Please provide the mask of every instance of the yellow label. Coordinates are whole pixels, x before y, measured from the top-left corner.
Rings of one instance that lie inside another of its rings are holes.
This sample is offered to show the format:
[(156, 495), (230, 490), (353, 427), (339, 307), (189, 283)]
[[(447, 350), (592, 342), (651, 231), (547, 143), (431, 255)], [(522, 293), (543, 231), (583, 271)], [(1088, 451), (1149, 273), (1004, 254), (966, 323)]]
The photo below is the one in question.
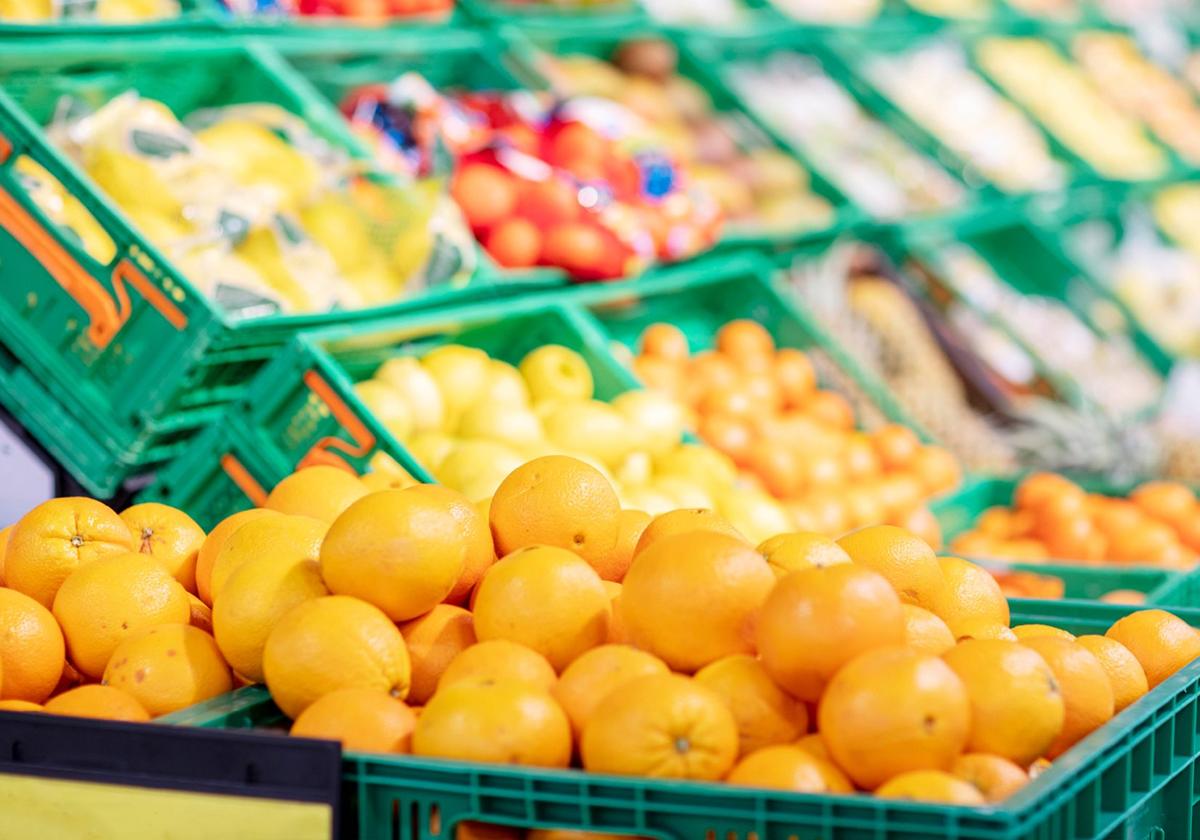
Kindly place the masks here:
[(251, 840), (330, 840), (332, 813), (331, 805), (135, 787), (0, 774), (0, 838), (86, 838), (92, 840), (207, 840), (226, 837)]

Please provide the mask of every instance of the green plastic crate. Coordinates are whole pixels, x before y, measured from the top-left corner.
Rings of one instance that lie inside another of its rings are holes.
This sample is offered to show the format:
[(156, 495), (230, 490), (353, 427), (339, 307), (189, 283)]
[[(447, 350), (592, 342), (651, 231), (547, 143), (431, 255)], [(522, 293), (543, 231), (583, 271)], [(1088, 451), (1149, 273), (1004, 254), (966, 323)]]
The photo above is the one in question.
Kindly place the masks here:
[[(273, 52), (262, 46), (178, 40), (69, 40), (10, 43), (0, 52), (0, 254), (9, 280), (0, 291), (0, 391), (10, 409), (90, 492), (107, 497), (128, 477), (145, 471), (177, 452), (188, 431), (212, 419), (212, 408), (232, 398), (282, 341), (300, 329), (349, 322), (500, 293), (511, 276), (483, 271), (465, 287), (447, 285), (395, 304), (368, 310), (231, 321), (192, 288), (184, 276), (127, 222), (124, 215), (72, 162), (51, 146), (40, 126), (50, 120), (58, 98), (68, 92), (99, 103), (130, 87), (164, 102), (183, 115), (199, 107), (255, 101), (273, 102), (303, 117), (323, 138), (360, 156), (366, 154), (337, 113)], [(22, 188), (12, 165), (24, 154), (43, 166), (83, 203), (118, 246), (111, 265), (99, 266), (68, 236), (47, 220)]]
[(525, 75), (540, 75), (539, 51), (558, 56), (582, 55), (607, 61), (623, 42), (640, 38), (664, 38), (673, 42), (678, 52), (678, 74), (702, 87), (711, 100), (716, 113), (729, 119), (750, 137), (758, 139), (763, 146), (781, 151), (796, 159), (809, 174), (811, 191), (830, 203), (834, 216), (826, 227), (792, 231), (765, 231), (749, 225), (738, 227), (728, 224), (718, 245), (728, 248), (758, 248), (763, 250), (784, 251), (807, 243), (824, 242), (861, 225), (866, 218), (821, 172), (814, 168), (803, 151), (788, 144), (742, 106), (739, 98), (724, 84), (705, 59), (689, 46), (690, 40), (670, 34), (670, 30), (640, 22), (600, 28), (584, 27), (572, 29), (527, 27), (520, 30), (508, 29), (508, 38), (514, 53), (523, 62)]
[(617, 26), (646, 21), (645, 14), (637, 0), (616, 0), (579, 8), (560, 7), (548, 2), (507, 2), (503, 0), (458, 0), (460, 7), (467, 16), (485, 25), (512, 24), (523, 26), (554, 27), (594, 27)]
[[(1190, 840), (1198, 835), (1193, 812), (1199, 799), (1195, 770), (1200, 752), (1200, 662), (1191, 663), (1075, 746), (1035, 780), (1004, 803), (980, 809), (879, 800), (866, 796), (820, 796), (735, 788), (725, 785), (594, 775), (584, 773), (453, 762), (413, 757), (347, 753), (343, 764), (350, 824), (342, 828), (348, 836), (413, 840), (450, 836), (460, 821), (473, 820), (529, 828), (564, 828), (674, 840), (705, 838), (796, 838), (800, 840), (1058, 840), (1062, 838), (1165, 838)], [(255, 685), (162, 719), (174, 724), (229, 728), (286, 728), (287, 722), (263, 688)], [(1132, 609), (1105, 605), (1067, 605), (1034, 601), (1028, 610), (1014, 610), (1013, 623), (1047, 623), (1077, 634), (1101, 633)], [(1186, 611), (1179, 615), (1194, 624), (1200, 623), (1200, 614)]]
[[(1178, 572), (1137, 565), (1072, 563), (1069, 559), (1040, 563), (1008, 563), (987, 558), (970, 558), (986, 565), (1000, 564), (1033, 572), (1049, 574), (1063, 579), (1066, 584), (1066, 599), (1092, 600), (1115, 589), (1129, 589), (1146, 593), (1148, 604), (1172, 607), (1200, 608), (1200, 569), (1189, 572)], [(983, 512), (991, 507), (1012, 505), (1020, 477), (1002, 478), (989, 477), (970, 480), (957, 491), (932, 502), (930, 508), (937, 518), (947, 543), (971, 528)], [(1087, 491), (1124, 497), (1133, 487), (1117, 487), (1083, 477), (1078, 481)]]
[[(807, 349), (820, 371), (833, 371), (851, 386), (860, 407), (869, 407), (886, 420), (904, 422), (908, 417), (879, 383), (861, 371), (806, 313), (782, 298), (772, 284), (770, 266), (752, 255), (722, 257), (639, 280), (576, 287), (568, 291), (515, 299), (502, 305), (478, 304), (359, 327), (329, 329), (300, 336), (266, 368), (219, 425), (238, 429), (231, 441), (236, 458), (243, 449), (259, 469), (249, 494), (228, 474), (211, 466), (213, 455), (209, 442), (198, 442), (162, 471), (141, 497), (178, 506), (207, 526), (260, 500), (273, 485), (302, 465), (339, 462), (361, 472), (377, 452), (387, 453), (421, 482), (433, 479), (353, 394), (353, 383), (370, 377), (381, 363), (396, 354), (420, 355), (443, 343), (461, 343), (515, 364), (529, 351), (545, 343), (559, 343), (581, 353), (592, 369), (598, 399), (608, 400), (640, 384), (613, 353), (614, 342), (632, 350), (643, 327), (661, 319), (681, 326), (697, 350), (709, 346), (718, 327), (732, 318), (751, 317), (770, 328), (780, 345)], [(202, 473), (211, 476), (218, 489), (191, 478)]]

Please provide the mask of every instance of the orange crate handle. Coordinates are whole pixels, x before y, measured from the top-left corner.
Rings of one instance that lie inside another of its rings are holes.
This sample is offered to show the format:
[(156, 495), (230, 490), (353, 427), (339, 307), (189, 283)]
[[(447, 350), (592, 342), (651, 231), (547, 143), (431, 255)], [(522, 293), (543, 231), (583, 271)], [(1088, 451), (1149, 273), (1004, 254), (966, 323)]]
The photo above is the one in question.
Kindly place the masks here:
[(316, 371), (310, 370), (303, 375), (306, 386), (324, 402), (333, 416), (354, 442), (353, 444), (339, 437), (333, 436), (322, 438), (309, 450), (297, 465), (297, 469), (318, 465), (333, 466), (358, 475), (358, 470), (351, 466), (339, 452), (356, 457), (363, 457), (369, 454), (375, 446), (377, 438), (351, 408)]
[(235, 484), (240, 488), (256, 507), (261, 507), (265, 505), (268, 494), (261, 485), (235, 456), (227, 453), (221, 457), (220, 462), (221, 467)]

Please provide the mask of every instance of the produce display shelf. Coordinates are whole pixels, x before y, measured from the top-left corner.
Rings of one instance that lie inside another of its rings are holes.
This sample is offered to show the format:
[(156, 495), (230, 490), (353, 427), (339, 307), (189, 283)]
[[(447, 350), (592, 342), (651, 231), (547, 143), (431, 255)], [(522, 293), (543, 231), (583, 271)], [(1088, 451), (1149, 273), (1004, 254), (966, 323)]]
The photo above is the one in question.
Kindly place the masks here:
[[(1073, 747), (1040, 776), (1000, 805), (972, 808), (880, 800), (864, 796), (819, 796), (734, 788), (712, 784), (592, 775), (585, 773), (450, 762), (405, 756), (346, 753), (343, 765), (351, 834), (363, 838), (389, 836), (418, 840), (444, 836), (465, 820), (532, 828), (563, 828), (675, 840), (708, 837), (775, 837), (904, 840), (952, 838), (959, 840), (1047, 840), (1066, 837), (1195, 837), (1193, 811), (1199, 799), (1194, 778), (1200, 747), (1200, 662), (1191, 663)], [(262, 687), (248, 687), (163, 719), (182, 726), (283, 729), (288, 724)], [(1123, 606), (1032, 602), (1028, 609), (1014, 609), (1013, 623), (1046, 623), (1076, 634), (1100, 633), (1131, 610)], [(1180, 616), (1196, 625), (1200, 612), (1181, 611)]]

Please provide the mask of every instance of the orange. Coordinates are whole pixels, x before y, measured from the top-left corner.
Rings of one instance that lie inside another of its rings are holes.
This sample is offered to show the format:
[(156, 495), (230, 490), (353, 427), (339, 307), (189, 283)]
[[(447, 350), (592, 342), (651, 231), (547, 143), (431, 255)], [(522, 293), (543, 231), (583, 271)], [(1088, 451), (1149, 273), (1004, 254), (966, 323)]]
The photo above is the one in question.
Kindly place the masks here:
[(242, 564), (264, 557), (287, 558), (297, 561), (317, 561), (320, 555), (321, 545), (328, 528), (326, 523), (310, 517), (277, 514), (273, 516), (257, 518), (246, 522), (228, 537), (218, 552), (210, 573), (209, 591), (214, 604), (220, 598), (225, 583)]
[(1013, 627), (1012, 631), (1016, 638), (1021, 641), (1036, 637), (1047, 636), (1070, 640), (1074, 640), (1074, 635), (1063, 629), (1043, 624), (1026, 624)]
[(960, 642), (943, 656), (943, 660), (953, 669), (965, 685), (972, 706), (972, 724), (966, 747), (970, 751), (998, 755), (1024, 767), (1046, 752), (1063, 730), (1065, 704), (1055, 673), (1036, 652), (1016, 642), (996, 639), (972, 639)]
[(1170, 554), (1177, 541), (1174, 531), (1166, 524), (1153, 520), (1146, 520), (1136, 525), (1112, 535), (1108, 543), (1107, 559), (1112, 561), (1134, 563), (1159, 563)]
[(823, 390), (818, 390), (811, 395), (804, 405), (804, 410), (808, 416), (828, 427), (848, 430), (854, 427), (854, 411), (848, 400), (840, 394), (833, 391)]
[(771, 537), (759, 545), (757, 550), (766, 560), (777, 578), (781, 578), (794, 571), (814, 566), (821, 567), (841, 563), (851, 562), (848, 554), (834, 541), (819, 534), (811, 533), (786, 533)]
[(751, 423), (747, 419), (722, 413), (703, 415), (696, 430), (700, 438), (726, 456), (740, 467), (748, 467), (755, 436)]
[(909, 604), (902, 604), (905, 626), (904, 639), (906, 644), (913, 649), (930, 655), (939, 656), (955, 646), (955, 637), (944, 621), (936, 615), (922, 608)]
[(1107, 674), (1099, 659), (1086, 648), (1073, 641), (1051, 636), (1039, 636), (1022, 640), (1022, 644), (1038, 653), (1053, 672), (1064, 701), (1064, 716), (1062, 730), (1045, 754), (1047, 758), (1053, 759), (1062, 754), (1078, 741), (1109, 720), (1114, 715), (1114, 694)]
[(703, 351), (693, 356), (687, 369), (689, 380), (695, 383), (697, 396), (701, 396), (708, 391), (734, 385), (742, 375), (736, 365), (727, 357), (714, 351)]
[(303, 602), (284, 615), (271, 632), (264, 647), (263, 666), (267, 686), (280, 709), (293, 719), (313, 702), (322, 696), (340, 688), (363, 687), (389, 692), (398, 699), (405, 699), (409, 688), (411, 668), (406, 647), (398, 629), (374, 606), (346, 596), (326, 596)]
[(214, 636), (222, 654), (236, 672), (254, 682), (263, 682), (263, 650), (271, 631), (283, 616), (300, 603), (329, 594), (321, 576), (319, 564), (309, 557), (298, 558), (286, 550), (279, 555), (266, 552), (241, 564), (228, 578), (221, 589), (212, 614)]
[(815, 370), (807, 355), (801, 351), (790, 348), (782, 348), (776, 352), (772, 367), (772, 373), (779, 390), (785, 408), (794, 408), (802, 406), (817, 388), (817, 378)]
[(976, 788), (988, 803), (1001, 802), (1029, 783), (1029, 776), (1023, 768), (1003, 757), (981, 753), (969, 753), (958, 757), (951, 769), (951, 774)]
[(777, 498), (793, 498), (799, 495), (804, 486), (804, 480), (802, 457), (797, 451), (781, 446), (774, 440), (761, 439), (752, 443), (747, 452), (748, 467), (758, 476), (769, 493)]
[[(393, 621), (405, 621), (424, 614), (452, 593), (466, 568), (476, 569), (476, 577), (492, 563), (493, 550), (481, 517), (466, 496), (447, 488), (434, 485), (420, 485), (401, 490), (378, 491), (354, 503), (332, 523), (320, 549), (320, 571), (331, 593), (356, 597), (379, 608)], [(474, 584), (473, 580), (459, 595), (465, 595)]]
[(1146, 593), (1135, 590), (1121, 589), (1111, 591), (1099, 597), (1099, 601), (1105, 603), (1125, 605), (1141, 605), (1145, 603), (1147, 598)]
[(13, 526), (5, 553), (5, 578), (7, 586), (32, 597), (45, 607), (50, 608), (58, 589), (70, 573), (79, 567), (101, 558), (133, 551), (133, 539), (126, 524), (117, 514), (101, 503), (87, 498), (68, 497), (49, 500), (35, 507)]
[(704, 394), (698, 406), (701, 414), (748, 420), (756, 415), (760, 407), (760, 400), (742, 378), (737, 383), (727, 387), (711, 389)]
[(1102, 559), (1105, 552), (1106, 540), (1096, 529), (1091, 520), (1084, 513), (1052, 514), (1042, 513), (1039, 517), (1033, 533), (1045, 546), (1046, 550), (1052, 557), (1095, 562)]
[(706, 666), (696, 673), (694, 680), (715, 692), (727, 705), (737, 724), (739, 736), (739, 756), (746, 756), (762, 747), (793, 742), (808, 729), (808, 713), (804, 704), (785, 693), (772, 679), (760, 660), (745, 654), (738, 654), (718, 660)]
[(927, 494), (935, 495), (953, 490), (961, 483), (962, 475), (961, 468), (956, 458), (947, 450), (938, 446), (927, 445), (920, 447), (908, 465), (908, 471), (918, 479)]
[(298, 470), (278, 483), (264, 502), (265, 507), (285, 514), (305, 516), (331, 523), (354, 502), (367, 495), (367, 488), (356, 475), (337, 467), (320, 465)]
[(517, 180), (502, 168), (486, 163), (477, 162), (464, 165), (457, 170), (451, 184), (451, 194), (473, 228), (484, 229), (513, 216), (518, 200)]
[(683, 387), (682, 369), (679, 365), (669, 360), (654, 356), (643, 355), (635, 358), (631, 364), (631, 370), (638, 381), (648, 389), (668, 394), (678, 399)]
[(159, 624), (187, 624), (191, 618), (186, 590), (157, 562), (143, 555), (126, 553), (102, 558), (79, 567), (64, 581), (55, 598), (52, 612), (62, 627), (69, 659), (81, 673), (94, 679), (100, 678), (113, 652), (125, 638)]
[(441, 689), (425, 707), (419, 717), (413, 734), (412, 747), (413, 754), (469, 761), (565, 768), (570, 762), (572, 750), (570, 726), (565, 712), (550, 695), (526, 683), (498, 682), (493, 684), (463, 683)]
[(564, 829), (554, 829), (544, 830), (537, 829), (529, 831), (525, 840), (639, 840), (638, 838), (628, 835), (620, 835)]
[(970, 806), (978, 806), (986, 804), (984, 797), (975, 786), (949, 773), (938, 770), (923, 770), (900, 774), (879, 787), (875, 792), (876, 796), (882, 799), (906, 800), (920, 802)]
[(584, 768), (592, 772), (624, 775), (711, 780), (723, 778), (733, 766), (737, 755), (738, 735), (735, 720), (718, 695), (691, 679), (675, 674), (643, 676), (604, 697), (594, 710), (583, 732), (579, 747)]
[(933, 549), (917, 536), (894, 526), (877, 525), (860, 529), (844, 536), (837, 541), (856, 564), (875, 571), (887, 579), (904, 601), (936, 612), (944, 586), (944, 576)]
[(896, 643), (904, 638), (905, 621), (899, 598), (883, 575), (854, 564), (838, 564), (822, 568), (816, 567), (793, 572), (777, 583), (764, 604), (757, 622), (758, 649), (766, 669), (780, 686), (798, 699), (814, 702), (820, 698), (828, 682), (845, 664), (859, 655), (875, 648)]
[(406, 643), (411, 662), (411, 685), (407, 701), (416, 705), (424, 705), (437, 689), (439, 679), (456, 656), (477, 642), (471, 613), (460, 607), (440, 603), (426, 614), (401, 624), (399, 628)]
[(149, 555), (159, 562), (190, 592), (196, 592), (195, 568), (199, 549), (206, 538), (205, 533), (194, 520), (185, 513), (169, 506), (156, 503), (143, 503), (128, 508), (120, 514), (133, 536), (136, 552)]
[(1157, 481), (1143, 484), (1130, 494), (1130, 500), (1151, 517), (1176, 527), (1192, 515), (1197, 502), (1196, 496), (1187, 486), (1177, 482)]
[(746, 543), (731, 536), (709, 531), (695, 531), (663, 537), (638, 553), (624, 581), (620, 601), (621, 620), (632, 643), (664, 660), (674, 670), (692, 672), (726, 655), (754, 652), (754, 618), (776, 580), (765, 560)]
[(41, 712), (45, 711), (44, 707), (40, 704), (34, 703), (28, 701), (12, 699), (0, 700), (0, 711), (37, 712)]
[(891, 646), (870, 651), (852, 660), (832, 678), (818, 708), (818, 730), (836, 764), (860, 787), (873, 789), (899, 774), (917, 770), (947, 770), (966, 746), (971, 722), (970, 704), (965, 686), (958, 676), (940, 659), (903, 647)]
[(1200, 655), (1200, 634), (1182, 620), (1166, 611), (1154, 609), (1135, 612), (1119, 620), (1110, 627), (1105, 636), (1122, 644), (1135, 656), (1143, 668), (1151, 690)]
[(1059, 504), (1062, 498), (1074, 498), (1078, 500), (1081, 510), (1086, 501), (1086, 492), (1067, 479), (1052, 473), (1034, 473), (1021, 481), (1014, 494), (1014, 506), (1021, 510), (1036, 511), (1048, 503)]
[(942, 572), (943, 588), (935, 606), (931, 608), (947, 625), (956, 639), (962, 637), (965, 631), (982, 624), (1008, 626), (1010, 619), (1010, 609), (1004, 594), (994, 576), (985, 569), (971, 562), (955, 557), (941, 557), (936, 560)]
[(129, 637), (118, 646), (104, 672), (103, 683), (125, 691), (136, 700), (154, 717), (174, 712), (232, 690), (233, 685), (231, 673), (210, 635), (189, 625), (175, 624), (154, 627), (138, 635)]
[(714, 532), (742, 540), (742, 535), (724, 517), (712, 510), (703, 508), (688, 508), (669, 511), (653, 517), (643, 530), (634, 550), (634, 558), (657, 541), (671, 535), (701, 531)]
[(474, 608), (475, 635), (482, 641), (502, 639), (522, 644), (544, 655), (558, 672), (585, 651), (606, 642), (610, 617), (610, 601), (599, 575), (582, 559), (568, 550), (550, 546), (530, 546), (513, 552), (494, 565), (480, 583)]
[(213, 632), (212, 621), (212, 609), (202, 601), (195, 595), (189, 592), (188, 595), (188, 600), (190, 612), (189, 621), (191, 625), (211, 634)]
[(1089, 511), (1093, 522), (1098, 530), (1107, 537), (1111, 538), (1146, 521), (1148, 515), (1135, 504), (1126, 500), (1097, 496), (1089, 498)]
[(827, 761), (832, 761), (822, 738), (819, 733), (806, 734), (802, 736), (794, 742), (795, 746), (809, 753), (815, 757), (823, 759)]
[(873, 431), (870, 436), (881, 464), (885, 470), (899, 470), (906, 469), (921, 447), (920, 438), (907, 427), (896, 424), (886, 424)]
[(53, 615), (33, 598), (11, 589), (0, 588), (0, 671), (3, 675), (0, 696), (5, 699), (18, 699), (40, 704), (44, 702), (56, 688), (63, 671), (65, 649), (63, 635)]
[(539, 228), (531, 222), (519, 217), (514, 217), (505, 220), (496, 225), (485, 238), (485, 246), (488, 252), (499, 265), (510, 268), (521, 268), (535, 265), (541, 250), (542, 242)]
[(526, 833), (520, 829), (509, 826), (472, 821), (462, 821), (455, 828), (455, 840), (528, 840)]
[(737, 362), (751, 361), (769, 356), (775, 351), (775, 343), (769, 331), (757, 322), (746, 319), (738, 319), (726, 323), (716, 332), (716, 350)]
[(144, 722), (150, 720), (150, 716), (137, 700), (127, 693), (111, 686), (97, 685), (84, 685), (65, 692), (47, 701), (44, 708), (47, 713), (80, 717), (133, 722)]
[(5, 586), (4, 565), (4, 559), (10, 534), (14, 526), (10, 525), (0, 530), (0, 586)]
[(643, 676), (669, 673), (666, 664), (650, 654), (624, 645), (606, 644), (586, 652), (567, 667), (551, 692), (567, 714), (574, 734), (578, 737), (597, 706), (609, 693), (620, 689), (633, 680)]
[(1100, 662), (1108, 676), (1114, 694), (1114, 713), (1118, 713), (1149, 691), (1149, 684), (1144, 670), (1138, 660), (1123, 644), (1105, 636), (1091, 635), (1077, 637), (1076, 642), (1091, 652)]
[(882, 464), (869, 436), (862, 433), (854, 433), (846, 442), (843, 454), (845, 473), (849, 479), (856, 481), (876, 477), (882, 470)]
[(525, 646), (504, 640), (494, 640), (475, 644), (459, 652), (444, 669), (437, 685), (437, 691), (462, 682), (489, 684), (500, 682), (522, 682), (544, 691), (550, 691), (558, 679), (556, 672), (543, 655)]
[(522, 547), (533, 545), (548, 545), (572, 551), (591, 564), (601, 564), (615, 549), (620, 533), (620, 503), (609, 481), (594, 467), (573, 458), (554, 455), (534, 459), (519, 467), (503, 480), (493, 496), (489, 517), (496, 553), (505, 556)]
[[(782, 790), (803, 793), (830, 793), (847, 794), (853, 792), (852, 784), (833, 765), (793, 746), (778, 745), (762, 748), (743, 757), (729, 774), (726, 780), (731, 785)], [(837, 780), (840, 775), (840, 780), (830, 784), (831, 779)]]
[(307, 707), (292, 724), (290, 735), (339, 741), (345, 751), (389, 753), (406, 753), (410, 751), (412, 735), (418, 718), (407, 705), (386, 692), (368, 688), (347, 688), (328, 693)]
[(887, 524), (893, 524), (906, 530), (920, 538), (936, 551), (941, 550), (944, 544), (940, 524), (936, 517), (928, 507), (921, 506), (915, 508), (903, 515), (894, 518)]
[(651, 515), (640, 510), (624, 509), (620, 513), (618, 541), (612, 553), (594, 566), (603, 580), (620, 582), (627, 573), (632, 561), (636, 547), (644, 531), (651, 521)]
[(212, 606), (212, 598), (210, 586), (212, 570), (220, 549), (233, 533), (244, 524), (255, 519), (266, 516), (277, 516), (277, 512), (257, 508), (233, 514), (223, 520), (210, 531), (198, 550), (195, 568), (196, 593), (205, 604)]
[(640, 339), (640, 350), (642, 354), (678, 362), (686, 361), (691, 353), (687, 337), (678, 327), (664, 323), (656, 323), (647, 327), (642, 333)]

